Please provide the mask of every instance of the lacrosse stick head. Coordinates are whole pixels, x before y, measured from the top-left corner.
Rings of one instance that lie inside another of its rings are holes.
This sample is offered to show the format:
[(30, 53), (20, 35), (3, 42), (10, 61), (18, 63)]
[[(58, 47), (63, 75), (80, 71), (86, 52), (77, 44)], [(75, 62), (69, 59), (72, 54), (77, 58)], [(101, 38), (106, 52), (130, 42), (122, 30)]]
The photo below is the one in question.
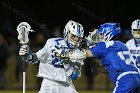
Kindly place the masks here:
[(17, 29), (16, 29), (18, 32), (18, 39), (20, 42), (19, 43), (23, 44), (23, 45), (28, 43), (29, 41), (29, 37), (28, 39), (29, 32), (33, 32), (33, 30), (31, 30), (31, 26), (26, 22), (21, 22), (17, 27)]

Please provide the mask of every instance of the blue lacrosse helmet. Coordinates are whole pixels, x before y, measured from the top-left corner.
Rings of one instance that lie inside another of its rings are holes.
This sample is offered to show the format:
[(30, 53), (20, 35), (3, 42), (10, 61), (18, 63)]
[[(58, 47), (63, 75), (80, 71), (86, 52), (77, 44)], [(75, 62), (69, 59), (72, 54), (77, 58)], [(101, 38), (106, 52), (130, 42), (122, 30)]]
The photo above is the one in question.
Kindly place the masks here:
[(101, 25), (98, 31), (99, 36), (100, 34), (100, 39), (103, 39), (101, 41), (107, 42), (105, 41), (110, 41), (112, 38), (113, 37), (121, 33), (121, 31), (120, 24), (118, 23), (105, 23)]

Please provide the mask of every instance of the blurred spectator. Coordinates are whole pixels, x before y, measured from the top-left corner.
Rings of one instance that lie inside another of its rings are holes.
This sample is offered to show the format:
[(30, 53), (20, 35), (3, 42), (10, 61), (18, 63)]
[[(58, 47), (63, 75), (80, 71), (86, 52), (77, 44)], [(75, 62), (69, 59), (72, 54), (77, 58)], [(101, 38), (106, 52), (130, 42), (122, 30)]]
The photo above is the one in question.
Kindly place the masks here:
[(7, 87), (7, 74), (6, 76), (7, 68), (7, 61), (9, 53), (8, 48), (7, 42), (3, 34), (0, 33), (0, 89), (6, 89)]
[(61, 27), (57, 26), (56, 25), (53, 29), (53, 37), (62, 37), (62, 36), (61, 29), (62, 31)]
[(8, 20), (3, 21), (2, 27), (1, 28), (1, 32), (4, 34), (5, 38), (6, 39), (7, 39), (8, 44), (13, 44), (14, 41), (15, 43), (15, 37), (17, 37), (17, 33), (13, 27), (12, 23), (7, 19)]
[(98, 66), (96, 62), (96, 58), (86, 58), (85, 60), (84, 69), (87, 83), (87, 90), (91, 90), (94, 89), (94, 83), (95, 77), (98, 73)]
[(40, 27), (39, 31), (44, 34), (45, 38), (49, 38), (53, 35), (52, 34), (48, 28), (47, 24), (45, 23), (40, 24), (40, 25), (39, 29)]
[(44, 46), (45, 42), (46, 44), (46, 39), (44, 34), (42, 33), (38, 33), (37, 35), (36, 33), (35, 42), (35, 46), (37, 49), (37, 50)]
[(133, 38), (133, 37), (130, 30), (128, 29), (124, 29), (122, 32), (121, 36), (119, 37), (121, 37), (120, 40), (121, 41), (124, 43), (126, 43), (129, 39)]
[(16, 59), (15, 57), (16, 61), (16, 71), (15, 69), (16, 73), (15, 71), (16, 78), (19, 82), (20, 79), (20, 76), (22, 72), (21, 69), (22, 67), (20, 59), (18, 54), (19, 48), (20, 47), (19, 44), (17, 43), (19, 45), (15, 46), (17, 47), (15, 51), (14, 50), (15, 54)]

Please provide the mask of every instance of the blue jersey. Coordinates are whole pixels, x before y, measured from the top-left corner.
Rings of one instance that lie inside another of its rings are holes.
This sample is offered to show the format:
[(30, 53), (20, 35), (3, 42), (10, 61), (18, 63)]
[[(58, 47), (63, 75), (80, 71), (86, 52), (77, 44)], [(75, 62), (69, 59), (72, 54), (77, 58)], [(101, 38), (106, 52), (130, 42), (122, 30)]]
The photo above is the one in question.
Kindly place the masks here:
[(93, 56), (98, 58), (102, 60), (101, 61), (102, 64), (109, 73), (110, 77), (114, 84), (116, 83), (118, 75), (124, 72), (129, 71), (137, 71), (137, 69), (133, 64), (133, 63), (130, 59), (130, 55), (128, 54), (130, 54), (126, 45), (125, 45), (119, 41), (110, 41), (106, 42), (99, 42), (95, 47), (90, 49), (92, 53)]

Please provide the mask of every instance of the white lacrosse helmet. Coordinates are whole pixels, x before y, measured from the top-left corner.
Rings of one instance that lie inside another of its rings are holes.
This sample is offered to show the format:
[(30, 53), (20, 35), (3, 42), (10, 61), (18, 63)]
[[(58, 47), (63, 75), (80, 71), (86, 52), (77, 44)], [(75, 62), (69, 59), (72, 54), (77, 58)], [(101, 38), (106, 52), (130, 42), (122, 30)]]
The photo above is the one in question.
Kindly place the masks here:
[(64, 38), (66, 41), (69, 47), (71, 48), (75, 46), (79, 46), (79, 44), (82, 40), (84, 35), (84, 31), (83, 26), (79, 23), (71, 20), (70, 19), (66, 25), (65, 26), (64, 31), (63, 35), (64, 33)]
[(133, 36), (135, 39), (140, 41), (140, 19), (136, 19), (138, 20), (134, 20), (131, 25), (131, 32)]

